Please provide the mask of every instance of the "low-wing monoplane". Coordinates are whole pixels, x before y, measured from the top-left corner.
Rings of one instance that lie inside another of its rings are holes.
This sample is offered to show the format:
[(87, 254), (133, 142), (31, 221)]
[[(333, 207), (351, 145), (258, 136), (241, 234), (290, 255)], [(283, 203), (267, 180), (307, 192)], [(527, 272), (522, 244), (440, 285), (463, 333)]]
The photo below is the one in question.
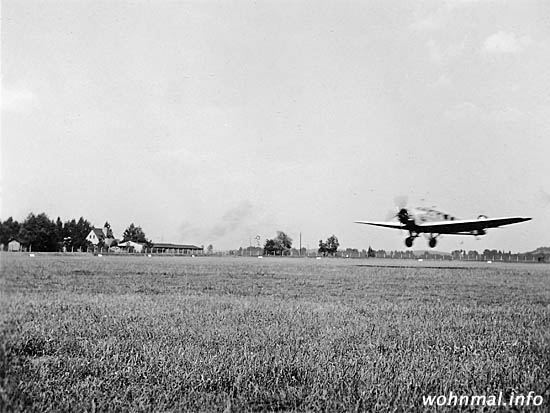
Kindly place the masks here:
[(506, 225), (527, 221), (532, 218), (518, 216), (512, 217), (490, 218), (484, 215), (479, 215), (477, 219), (464, 220), (432, 208), (420, 207), (409, 209), (404, 206), (400, 206), (394, 217), (397, 221), (382, 222), (370, 221), (355, 221), (356, 223), (408, 231), (409, 235), (405, 240), (406, 247), (412, 247), (414, 240), (422, 234), (426, 234), (430, 248), (434, 248), (437, 243), (437, 237), (442, 234), (451, 235), (461, 235), (482, 236), (486, 234), (488, 228), (494, 228)]

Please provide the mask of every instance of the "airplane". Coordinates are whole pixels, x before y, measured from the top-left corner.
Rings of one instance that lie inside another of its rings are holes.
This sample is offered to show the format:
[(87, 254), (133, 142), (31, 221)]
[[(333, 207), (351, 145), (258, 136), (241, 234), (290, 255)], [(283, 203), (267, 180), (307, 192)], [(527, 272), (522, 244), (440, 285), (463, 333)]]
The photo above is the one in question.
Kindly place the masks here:
[(431, 208), (419, 207), (410, 210), (402, 205), (394, 217), (400, 222), (355, 221), (356, 223), (408, 231), (409, 235), (405, 240), (405, 245), (410, 248), (417, 237), (424, 233), (428, 239), (429, 247), (434, 248), (437, 243), (437, 237), (442, 234), (449, 235), (462, 235), (481, 236), (486, 235), (488, 228), (493, 228), (531, 220), (531, 218), (525, 217), (513, 217), (489, 218), (484, 215), (479, 215), (477, 219), (463, 220), (451, 215)]

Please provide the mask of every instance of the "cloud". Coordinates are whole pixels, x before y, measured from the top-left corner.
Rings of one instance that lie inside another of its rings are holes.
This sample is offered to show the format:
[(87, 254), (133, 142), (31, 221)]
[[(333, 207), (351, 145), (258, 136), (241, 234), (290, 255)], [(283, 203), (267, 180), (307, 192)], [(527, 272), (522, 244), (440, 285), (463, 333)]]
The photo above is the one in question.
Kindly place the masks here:
[(3, 88), (2, 93), (2, 101), (1, 106), (3, 111), (19, 113), (23, 113), (31, 111), (36, 105), (38, 101), (36, 94), (28, 88), (24, 86), (10, 88), (10, 87)]
[(491, 54), (495, 55), (500, 54), (511, 54), (520, 52), (532, 43), (532, 39), (528, 35), (519, 37), (513, 33), (507, 33), (502, 30), (487, 37), (484, 41), (482, 51), (487, 54)]

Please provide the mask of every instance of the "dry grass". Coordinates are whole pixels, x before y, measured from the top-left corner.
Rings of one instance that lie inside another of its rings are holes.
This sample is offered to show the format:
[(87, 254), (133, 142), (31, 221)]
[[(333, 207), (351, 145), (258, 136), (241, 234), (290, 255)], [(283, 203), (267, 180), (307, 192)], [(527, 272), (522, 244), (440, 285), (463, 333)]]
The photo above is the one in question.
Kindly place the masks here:
[(546, 398), (541, 411), (548, 409), (550, 376), (550, 270), (544, 265), (483, 266), (478, 263), (456, 268), (430, 268), (414, 263), (409, 269), (369, 266), (391, 261), (362, 260), (167, 258), (29, 256), (5, 253), (2, 257), (2, 312), (0, 344), (1, 408), (6, 411), (100, 411), (122, 410), (167, 411), (259, 411), (284, 410), (307, 411), (405, 411), (422, 409), (422, 396), (429, 394), (499, 394), (536, 392)]

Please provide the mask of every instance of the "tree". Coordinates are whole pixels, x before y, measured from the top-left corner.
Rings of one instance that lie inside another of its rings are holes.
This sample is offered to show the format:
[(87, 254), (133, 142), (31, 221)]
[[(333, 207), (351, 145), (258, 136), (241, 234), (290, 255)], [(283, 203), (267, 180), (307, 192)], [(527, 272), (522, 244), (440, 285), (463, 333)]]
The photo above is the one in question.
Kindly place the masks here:
[(133, 225), (135, 223), (131, 223), (129, 227), (124, 231), (123, 236), (123, 242), (128, 241), (132, 241), (138, 243), (150, 245), (150, 241), (146, 237), (144, 232), (141, 227)]
[(332, 234), (324, 243), (322, 239), (319, 242), (319, 247), (318, 252), (324, 256), (328, 254), (334, 255), (336, 252), (339, 246), (339, 242), (336, 236)]
[(0, 244), (4, 244), (5, 247), (11, 239), (16, 238), (19, 234), (20, 229), (21, 225), (15, 220), (11, 216), (7, 220), (2, 223), (0, 221)]
[(32, 251), (56, 251), (57, 247), (56, 226), (54, 222), (49, 219), (47, 215), (43, 213), (36, 215), (30, 213), (21, 226), (18, 236), (23, 243), (27, 244)]
[(56, 248), (58, 251), (62, 249), (63, 245), (63, 224), (60, 217), (58, 216), (56, 221), (55, 223), (56, 231), (55, 229), (56, 244)]
[(63, 237), (65, 246), (69, 249), (80, 249), (82, 250), (88, 247), (88, 243), (86, 239), (88, 235), (92, 229), (92, 224), (81, 216), (77, 222), (74, 218), (70, 221), (65, 222), (63, 229)]
[(111, 230), (111, 225), (107, 222), (106, 221), (104, 225), (105, 231), (105, 237), (108, 238), (114, 238), (112, 228)]
[(269, 255), (284, 255), (288, 253), (292, 246), (292, 239), (286, 234), (282, 231), (277, 231), (277, 236), (273, 239), (266, 239), (264, 246), (264, 254)]
[(346, 257), (360, 257), (360, 253), (358, 249), (356, 248), (346, 248), (346, 249), (345, 253)]
[(274, 239), (277, 249), (280, 253), (280, 255), (282, 255), (290, 250), (290, 249), (292, 245), (292, 239), (286, 234), (282, 231), (277, 231), (277, 235), (275, 239)]
[(327, 247), (326, 243), (322, 240), (319, 240), (319, 247), (318, 252), (324, 256), (326, 255), (327, 251)]
[(266, 239), (264, 246), (264, 255), (275, 255), (277, 250), (277, 247), (275, 241), (272, 239)]
[(369, 246), (367, 254), (367, 257), (376, 257), (376, 253), (375, 252), (371, 247), (372, 246)]
[(206, 251), (208, 255), (212, 255), (213, 253), (213, 245), (211, 244), (209, 244), (207, 248), (207, 251)]
[(326, 244), (326, 248), (328, 253), (332, 255), (336, 253), (339, 246), (339, 242), (337, 237), (333, 234), (327, 239)]

